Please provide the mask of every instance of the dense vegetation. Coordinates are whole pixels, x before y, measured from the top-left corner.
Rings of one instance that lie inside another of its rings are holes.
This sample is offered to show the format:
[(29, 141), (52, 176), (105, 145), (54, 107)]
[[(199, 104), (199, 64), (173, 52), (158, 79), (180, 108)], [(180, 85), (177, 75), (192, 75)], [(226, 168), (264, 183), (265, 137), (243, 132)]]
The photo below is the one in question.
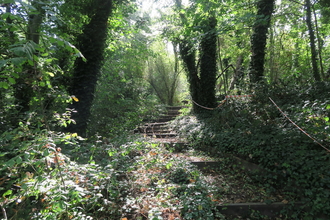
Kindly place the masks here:
[[(164, 105), (181, 105), (181, 101), (188, 100), (191, 108), (173, 124), (190, 143), (190, 148), (180, 150), (204, 152), (222, 161), (221, 172), (229, 180), (236, 176), (249, 182), (249, 189), (264, 195), (280, 194), (285, 203), (303, 202), (303, 207), (290, 206), (281, 213), (282, 219), (313, 219), (330, 216), (330, 132), (330, 83), (330, 3), (326, 0), (306, 0), (301, 2), (289, 0), (217, 1), (206, 0), (172, 1), (90, 0), (54, 1), (44, 0), (3, 0), (0, 5), (0, 204), (2, 219), (221, 219), (227, 218), (216, 211), (216, 201), (225, 200), (220, 194), (225, 192), (208, 184), (203, 174), (195, 169), (186, 160), (172, 156), (173, 149), (163, 144), (151, 143), (139, 135), (133, 135), (133, 130), (144, 121), (156, 118)], [(225, 155), (234, 155), (255, 163), (266, 171), (261, 174), (238, 174)], [(266, 219), (255, 213), (249, 219)], [(235, 185), (226, 182), (227, 189)]]

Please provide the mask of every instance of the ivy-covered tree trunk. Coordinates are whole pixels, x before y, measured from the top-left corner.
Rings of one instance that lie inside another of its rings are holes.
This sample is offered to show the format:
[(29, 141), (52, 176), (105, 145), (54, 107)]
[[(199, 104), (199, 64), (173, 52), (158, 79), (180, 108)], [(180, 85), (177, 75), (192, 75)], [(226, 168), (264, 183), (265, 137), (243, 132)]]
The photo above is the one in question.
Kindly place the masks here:
[[(17, 108), (19, 115), (24, 113), (30, 110), (30, 102), (35, 93), (33, 87), (35, 81), (38, 80), (38, 74), (40, 70), (38, 68), (37, 63), (34, 59), (33, 65), (29, 64), (25, 64), (22, 71), (20, 73), (19, 77), (16, 81), (16, 83), (14, 86), (14, 94), (16, 101)], [(28, 22), (26, 34), (26, 38), (27, 44), (31, 45), (31, 47), (35, 47), (34, 45), (39, 44), (40, 38), (40, 30), (42, 22), (45, 15), (44, 3), (39, 1), (32, 1), (31, 5), (34, 10), (28, 12)]]
[(264, 67), (265, 51), (267, 39), (268, 30), (270, 26), (271, 18), (274, 8), (275, 0), (259, 0), (257, 3), (257, 13), (256, 20), (253, 26), (253, 33), (251, 37), (251, 49), (252, 53), (251, 58), (249, 70), (250, 80), (253, 84), (259, 82), (263, 79), (264, 73)]
[(106, 44), (106, 40), (108, 29), (108, 19), (111, 13), (113, 5), (112, 4), (112, 0), (94, 0), (93, 7), (94, 13), (89, 23), (84, 27), (83, 32), (77, 39), (77, 47), (82, 53), (86, 59), (86, 62), (81, 58), (77, 58), (74, 65), (73, 75), (71, 85), (68, 92), (79, 100), (68, 107), (75, 109), (77, 113), (73, 113), (72, 118), (76, 123), (69, 126), (67, 131), (77, 133), (82, 136), (86, 136), (88, 121), (90, 114), (90, 109), (93, 101), (95, 88), (96, 84), (102, 64), (104, 51)]
[[(200, 89), (200, 80), (198, 76), (198, 71), (196, 63), (196, 53), (195, 49), (190, 41), (187, 36), (183, 36), (187, 39), (179, 40), (178, 39), (179, 48), (179, 52), (186, 72), (189, 85), (189, 89), (191, 98), (194, 102), (199, 103), (200, 101), (199, 97)], [(184, 13), (180, 12), (182, 9), (182, 4), (181, 0), (175, 0), (176, 6), (178, 9), (181, 22), (183, 26), (188, 26), (188, 22), (186, 17)], [(193, 111), (197, 112), (196, 111), (200, 108), (196, 105), (193, 105)]]
[(200, 86), (199, 101), (201, 105), (208, 107), (214, 107), (216, 104), (215, 91), (217, 68), (217, 43), (216, 26), (217, 22), (215, 17), (211, 17), (205, 22), (206, 24), (204, 30), (204, 35), (201, 41), (200, 52)]
[[(214, 107), (216, 103), (215, 95), (215, 91), (217, 67), (216, 59), (217, 57), (217, 46), (216, 27), (217, 21), (215, 16), (211, 16), (202, 21), (202, 26), (203, 36), (200, 43), (199, 53), (200, 55), (200, 66), (196, 65), (196, 52), (193, 45), (190, 41), (189, 36), (185, 36), (184, 35), (185, 39), (179, 41), (180, 54), (188, 77), (189, 86), (191, 98), (194, 103), (193, 107), (193, 111), (199, 112), (205, 107)], [(181, 13), (182, 5), (180, 0), (176, 0), (176, 6), (179, 10), (179, 13), (183, 26), (190, 26), (184, 13)]]
[[(197, 103), (200, 103), (200, 95), (199, 97), (200, 91), (200, 80), (198, 76), (198, 73), (196, 63), (196, 53), (193, 48), (191, 44), (186, 40), (179, 42), (180, 48), (180, 53), (187, 75), (189, 86), (190, 94), (193, 101)], [(200, 108), (196, 105), (193, 105), (193, 111), (196, 111)]]
[(306, 21), (308, 29), (310, 41), (311, 54), (312, 70), (314, 78), (317, 81), (321, 81), (321, 79), (317, 62), (317, 54), (315, 41), (315, 37), (311, 16), (312, 18), (311, 8), (311, 4), (310, 0), (306, 0), (305, 2), (306, 12)]

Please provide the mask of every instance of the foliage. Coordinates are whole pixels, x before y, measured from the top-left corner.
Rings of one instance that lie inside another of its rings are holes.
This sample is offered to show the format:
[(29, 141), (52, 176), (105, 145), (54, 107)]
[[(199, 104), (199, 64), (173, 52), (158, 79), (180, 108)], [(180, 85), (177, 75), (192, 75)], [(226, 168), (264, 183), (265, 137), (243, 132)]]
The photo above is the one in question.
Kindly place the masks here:
[(19, 129), (9, 132), (5, 132), (1, 137), (1, 177), (1, 206), (8, 218), (23, 219), (110, 219), (116, 219), (133, 215), (134, 220), (146, 215), (150, 219), (162, 219), (161, 216), (182, 216), (186, 219), (202, 219), (207, 215), (213, 220), (215, 204), (208, 195), (215, 191), (205, 181), (200, 173), (186, 161), (176, 157), (169, 157), (170, 153), (163, 144), (148, 143), (135, 137), (121, 137), (117, 139), (108, 140), (101, 137), (97, 139), (87, 141), (74, 134), (54, 133), (44, 130), (38, 132), (29, 129), (28, 125), (22, 125)]
[(66, 155), (62, 154), (60, 146), (64, 149), (70, 146), (77, 146), (79, 137), (73, 134), (69, 135), (60, 133), (51, 133), (45, 130), (41, 130), (37, 132), (29, 129), (29, 126), (23, 125), (19, 129), (2, 134), (1, 141), (2, 148), (1, 151), (1, 181), (1, 206), (7, 211), (6, 215), (10, 218), (21, 219), (33, 219), (37, 218), (48, 219), (90, 219), (94, 216), (102, 217), (106, 214), (115, 216), (118, 215), (118, 208), (116, 209), (114, 204), (118, 203), (117, 199), (118, 192), (114, 187), (116, 180), (115, 176), (110, 167), (101, 167), (91, 160), (90, 163), (82, 165), (72, 161)]
[[(58, 53), (63, 52), (69, 53), (72, 59), (83, 56), (68, 40), (68, 36), (63, 33), (57, 32), (56, 26), (61, 18), (59, 11), (53, 10), (58, 7), (57, 3), (46, 3), (34, 1), (31, 3), (21, 2), (21, 4), (12, 1), (6, 5), (6, 14), (2, 10), (0, 15), (4, 18), (1, 22), (4, 29), (1, 33), (3, 41), (1, 41), (1, 81), (0, 85), (2, 104), (2, 113), (5, 122), (1, 129), (6, 130), (17, 127), (20, 120), (27, 120), (26, 116), (29, 114), (24, 111), (34, 112), (31, 114), (36, 114), (45, 121), (51, 120), (53, 113), (52, 111), (62, 112), (62, 107), (65, 107), (67, 99), (66, 86), (63, 82), (63, 76), (66, 75), (60, 67)], [(38, 40), (32, 40), (24, 34), (32, 28), (33, 22), (28, 24), (29, 15), (41, 15), (41, 13), (47, 14), (43, 21), (47, 24), (52, 24), (52, 28), (46, 25), (40, 25), (40, 31)], [(44, 5), (42, 12), (37, 10), (40, 5)]]
[[(160, 43), (156, 41), (153, 48), (155, 55), (149, 57), (145, 77), (152, 87), (162, 104), (171, 106), (176, 105), (181, 103), (179, 99), (181, 94), (180, 93), (184, 93), (184, 87), (181, 71), (178, 66), (179, 66), (178, 60), (174, 58), (178, 54), (171, 54), (166, 47), (165, 43)], [(175, 48), (173, 53), (177, 53)], [(177, 45), (172, 45), (173, 48)]]
[[(124, 20), (119, 20), (117, 25), (118, 33), (114, 33), (111, 45), (106, 52), (106, 57), (96, 89), (95, 97), (91, 111), (92, 114), (88, 129), (89, 135), (93, 136), (97, 133), (103, 136), (116, 136), (137, 126), (143, 119), (156, 117), (157, 112), (152, 109), (159, 101), (148, 84), (144, 79), (144, 71), (146, 67), (146, 60), (150, 51), (148, 45), (150, 40), (141, 33), (147, 31), (146, 27), (142, 26), (138, 23), (132, 24)], [(133, 20), (138, 20), (143, 19), (136, 14), (132, 14)]]
[[(197, 148), (209, 152), (215, 151), (229, 153), (258, 164), (269, 172), (254, 177), (256, 182), (262, 182), (270, 191), (279, 190), (286, 196), (288, 201), (303, 201), (310, 209), (306, 212), (297, 213), (301, 210), (296, 210), (294, 215), (310, 219), (319, 214), (329, 215), (328, 202), (329, 172), (329, 153), (317, 143), (298, 129), (280, 113), (267, 97), (271, 97), (282, 110), (287, 115), (306, 132), (317, 140), (321, 144), (329, 149), (329, 132), (327, 132), (329, 124), (328, 116), (329, 112), (329, 100), (326, 95), (330, 88), (328, 83), (312, 85), (307, 90), (297, 87), (274, 87), (262, 85), (257, 87), (257, 92), (251, 100), (237, 99), (229, 100), (218, 109), (212, 112), (205, 118), (196, 118), (181, 130)], [(298, 97), (296, 91), (300, 91)]]

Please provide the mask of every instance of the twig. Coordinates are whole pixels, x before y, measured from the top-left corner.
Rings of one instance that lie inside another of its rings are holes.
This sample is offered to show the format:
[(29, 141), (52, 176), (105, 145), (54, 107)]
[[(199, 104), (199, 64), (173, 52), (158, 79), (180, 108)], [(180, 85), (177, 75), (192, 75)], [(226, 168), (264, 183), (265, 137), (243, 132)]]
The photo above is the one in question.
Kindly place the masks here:
[(225, 72), (226, 71), (230, 68), (228, 67), (232, 67), (235, 73), (236, 71), (235, 67), (231, 64), (229, 65), (217, 76), (216, 81), (222, 76)]

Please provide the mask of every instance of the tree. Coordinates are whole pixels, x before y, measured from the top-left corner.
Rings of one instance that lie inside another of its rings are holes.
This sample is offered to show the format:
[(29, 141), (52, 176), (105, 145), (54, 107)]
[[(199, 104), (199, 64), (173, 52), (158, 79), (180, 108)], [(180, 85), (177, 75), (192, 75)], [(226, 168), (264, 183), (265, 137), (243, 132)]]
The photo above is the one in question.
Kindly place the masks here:
[[(138, 10), (126, 17), (120, 9), (126, 6), (121, 6), (110, 19), (111, 30), (115, 29), (117, 31), (112, 33), (111, 39), (108, 39), (109, 45), (105, 52), (104, 64), (101, 71), (101, 74), (98, 80), (91, 112), (91, 121), (88, 126), (88, 135), (98, 134), (106, 137), (120, 135), (125, 131), (130, 130), (140, 124), (143, 119), (149, 119), (157, 115), (154, 105), (160, 104), (148, 82), (148, 79), (145, 73), (148, 68), (146, 62), (149, 58), (154, 56), (159, 51), (164, 52), (165, 48), (159, 48), (157, 52), (155, 48), (153, 51), (151, 46), (153, 41), (150, 18), (148, 13), (143, 14)], [(158, 78), (162, 84), (162, 79)], [(164, 58), (165, 62), (168, 60)]]
[[(153, 56), (149, 57), (147, 71), (146, 69), (147, 74), (146, 78), (156, 93), (161, 102), (166, 105), (172, 106), (179, 102), (178, 97), (179, 73), (180, 75), (177, 50), (175, 43), (173, 46), (173, 52), (174, 52), (173, 56), (165, 52), (161, 52)], [(166, 47), (163, 43), (159, 43), (157, 47), (162, 51), (166, 51)]]
[[(190, 20), (187, 19), (186, 14), (182, 13), (183, 7), (180, 0), (175, 0), (176, 4), (177, 10), (181, 19), (182, 26), (186, 28), (185, 36), (180, 39), (173, 39), (173, 41), (178, 42), (180, 50), (181, 59), (182, 59), (187, 73), (189, 84), (191, 98), (195, 104), (194, 109), (195, 112), (201, 111), (205, 107), (213, 107), (215, 104), (215, 89), (217, 69), (216, 61), (217, 59), (217, 33), (216, 29), (217, 21), (215, 15), (213, 3), (207, 1), (200, 5), (199, 4), (193, 5), (189, 9), (185, 9), (190, 13), (197, 10), (198, 6), (206, 7), (200, 10), (205, 12), (197, 15), (197, 18)], [(199, 42), (193, 42), (191, 37), (188, 33), (194, 32), (190, 29), (196, 25), (199, 29)], [(193, 43), (197, 43), (200, 45), (198, 50), (199, 52), (199, 60), (196, 64), (196, 49)]]
[(217, 69), (217, 36), (216, 29), (217, 21), (214, 15), (209, 17), (205, 21), (205, 25), (203, 29), (204, 35), (201, 40), (200, 53), (200, 92), (199, 96), (200, 96), (199, 100), (201, 105), (209, 107), (212, 107), (216, 105), (215, 93), (215, 89)]
[(26, 43), (30, 46), (32, 50), (30, 54), (32, 59), (31, 63), (25, 64), (23, 69), (15, 85), (15, 92), (14, 92), (19, 113), (21, 114), (29, 111), (29, 108), (31, 99), (34, 95), (33, 83), (38, 80), (38, 76), (40, 78), (38, 63), (36, 59), (33, 55), (37, 55), (36, 47), (40, 43), (40, 39), (41, 25), (45, 16), (45, 12), (44, 5), (47, 4), (47, 1), (37, 1), (35, 0), (31, 2), (30, 11), (27, 11), (28, 15), (28, 23), (26, 29)]
[(114, 6), (112, 0), (93, 0), (93, 13), (89, 23), (84, 27), (83, 32), (77, 39), (77, 48), (79, 49), (86, 59), (78, 58), (75, 62), (73, 71), (73, 75), (69, 89), (69, 93), (77, 98), (78, 101), (73, 103), (69, 108), (74, 108), (76, 112), (72, 115), (72, 119), (77, 123), (69, 125), (68, 131), (77, 133), (80, 135), (85, 136), (89, 117), (90, 115), (90, 109), (93, 101), (95, 88), (99, 73), (102, 66), (104, 49), (105, 49), (108, 30), (108, 19)]
[(318, 57), (316, 47), (315, 39), (315, 35), (312, 23), (311, 3), (310, 1), (311, 0), (305, 0), (306, 14), (306, 21), (308, 29), (310, 42), (311, 56), (312, 67), (312, 71), (314, 78), (316, 81), (320, 81), (321, 79), (317, 62)]
[(264, 75), (264, 64), (266, 47), (268, 30), (270, 26), (271, 18), (274, 8), (275, 0), (259, 0), (257, 3), (257, 10), (256, 19), (253, 25), (253, 33), (251, 37), (251, 52), (252, 52), (249, 70), (249, 73), (251, 82), (255, 83), (259, 82), (263, 79)]

